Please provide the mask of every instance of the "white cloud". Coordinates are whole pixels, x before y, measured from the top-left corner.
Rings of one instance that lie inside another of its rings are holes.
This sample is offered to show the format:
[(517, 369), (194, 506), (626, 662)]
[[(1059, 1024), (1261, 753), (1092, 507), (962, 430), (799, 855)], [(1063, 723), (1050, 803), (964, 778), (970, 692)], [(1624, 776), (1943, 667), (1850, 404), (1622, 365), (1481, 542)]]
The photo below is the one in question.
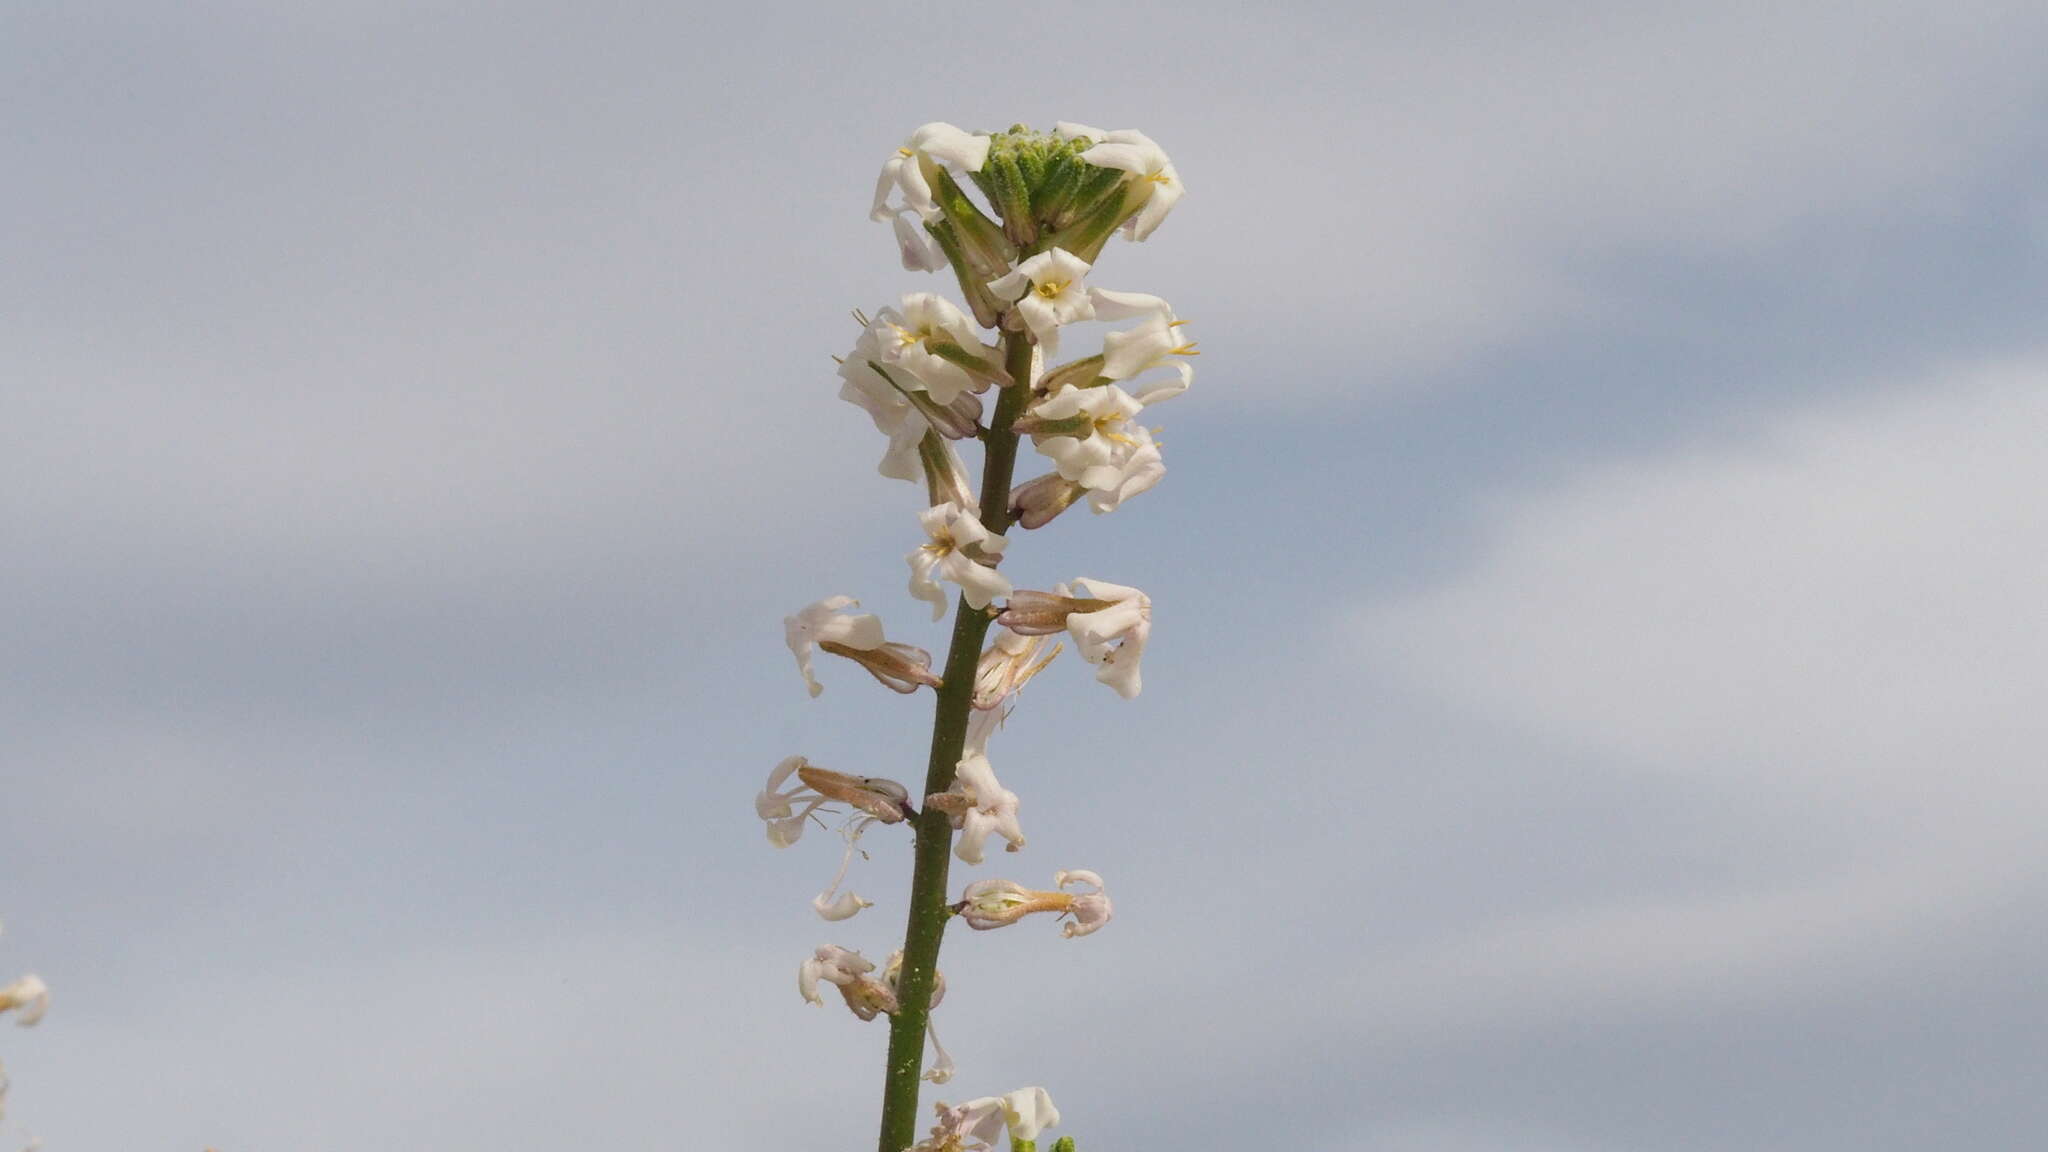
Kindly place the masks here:
[(1360, 611), (1367, 650), (1457, 708), (1507, 724), (1568, 755), (1680, 785), (1744, 814), (1726, 849), (1782, 854), (1794, 862), (1747, 889), (1652, 902), (1532, 911), (1390, 967), (1435, 988), (1489, 976), (1502, 997), (1526, 995), (1526, 980), (1569, 994), (1757, 993), (1886, 963), (1953, 920), (1993, 911), (2039, 881), (2038, 831), (2048, 811), (2048, 782), (2038, 772), (2048, 740), (2048, 614), (2041, 610), (2041, 574), (2048, 571), (2048, 462), (2048, 362), (2034, 360), (1943, 374), (1881, 401), (1807, 411), (1728, 442), (1601, 467), (1549, 492), (1503, 495), (1493, 514), (1493, 541), (1474, 570), (1441, 587)]

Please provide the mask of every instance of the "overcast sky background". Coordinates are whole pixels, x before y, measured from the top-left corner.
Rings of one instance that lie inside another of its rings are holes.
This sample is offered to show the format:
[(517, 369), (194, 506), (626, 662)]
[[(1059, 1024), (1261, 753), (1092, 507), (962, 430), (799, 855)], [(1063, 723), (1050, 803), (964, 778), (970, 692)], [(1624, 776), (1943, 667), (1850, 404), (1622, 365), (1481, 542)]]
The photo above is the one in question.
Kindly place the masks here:
[(779, 757), (912, 780), (921, 772), (930, 701), (893, 697), (841, 664), (808, 701), (780, 639), (780, 616), (824, 594), (858, 594), (902, 639), (944, 645), (901, 587), (919, 493), (872, 473), (881, 442), (833, 392), (853, 309), (948, 283), (898, 269), (887, 228), (863, 219), (877, 166), (918, 123), (1139, 126), (1174, 154), (1190, 192), (1149, 244), (1110, 246), (1095, 281), (1169, 296), (1203, 346), (1195, 390), (1159, 412), (1172, 474), (1122, 511), (1020, 535), (1004, 568), (1024, 587), (1085, 574), (1145, 587), (1157, 604), (1142, 698), (1119, 702), (1068, 655), (1040, 679), (994, 751), (1032, 842), (963, 877), (1099, 869), (1117, 897), (1117, 922), (1079, 942), (1042, 923), (949, 939), (940, 1031), (962, 1066), (948, 1099), (1045, 1084), (1085, 1149), (1297, 1147), (1314, 1152), (1806, 1152), (2034, 1148), (2048, 1122), (2047, 782), (2048, 86), (2039, 3), (866, 6), (360, 3), (23, 4), (0, 14), (0, 367), (0, 977), (39, 970), (57, 993), (41, 1029), (0, 1033), (13, 1091), (0, 1143), (40, 1136), (52, 1152), (869, 1148), (886, 1030), (799, 1002), (794, 968), (820, 942), (886, 955), (901, 930), (907, 839), (878, 828), (855, 884), (879, 906), (836, 926), (806, 908), (837, 859), (830, 836), (772, 851), (749, 801)]

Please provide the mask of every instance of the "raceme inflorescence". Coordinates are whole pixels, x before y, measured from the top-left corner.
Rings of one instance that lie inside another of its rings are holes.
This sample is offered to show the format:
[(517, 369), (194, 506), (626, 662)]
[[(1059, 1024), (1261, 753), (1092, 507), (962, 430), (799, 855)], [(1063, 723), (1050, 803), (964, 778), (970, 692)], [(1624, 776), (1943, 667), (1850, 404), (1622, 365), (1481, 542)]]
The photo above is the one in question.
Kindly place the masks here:
[[(978, 867), (996, 842), (1011, 854), (1027, 847), (1018, 794), (999, 780), (989, 745), (1027, 686), (1070, 642), (1100, 682), (1125, 699), (1139, 696), (1152, 601), (1139, 589), (1091, 577), (1020, 589), (1009, 529), (1039, 530), (1079, 503), (1105, 515), (1158, 484), (1166, 470), (1149, 410), (1189, 388), (1196, 349), (1175, 312), (1160, 296), (1104, 288), (1088, 280), (1113, 234), (1143, 242), (1165, 220), (1183, 191), (1168, 155), (1142, 132), (1061, 123), (1050, 133), (1019, 127), (983, 135), (935, 122), (921, 127), (886, 159), (876, 186), (870, 217), (891, 225), (905, 270), (953, 273), (961, 300), (919, 291), (857, 318), (859, 337), (839, 363), (840, 397), (862, 408), (887, 442), (877, 471), (924, 487), (914, 529), (906, 516), (908, 591), (939, 619), (955, 608), (948, 651), (936, 669), (928, 651), (895, 639), (849, 595), (828, 595), (785, 618), (785, 634), (809, 696), (820, 694), (819, 656), (849, 659), (899, 695), (929, 689), (937, 699), (924, 786), (833, 770), (794, 754), (776, 763), (755, 803), (771, 844), (786, 849), (831, 813), (844, 850), (833, 878), (811, 902), (817, 917), (842, 925), (876, 905), (848, 881), (861, 839), (877, 825), (904, 826), (915, 840), (906, 934), (879, 965), (856, 950), (825, 944), (799, 966), (798, 991), (814, 1005), (834, 991), (857, 1019), (891, 1021), (878, 1152), (970, 1152), (1006, 1141), (1013, 1152), (1027, 1152), (1060, 1115), (1042, 1086), (936, 1106), (936, 1123), (917, 1135), (920, 1082), (948, 1083), (957, 1069), (932, 1029), (932, 1013), (947, 991), (937, 958), (948, 925), (989, 932), (1044, 914), (1070, 939), (1097, 933), (1113, 916), (1104, 878), (1085, 868), (1058, 868), (1044, 890), (992, 876), (949, 889), (950, 860)], [(1110, 322), (1097, 351), (1075, 356), (1062, 336), (1082, 321)], [(1014, 483), (1020, 447), (1027, 441), (1047, 470)], [(958, 450), (972, 440), (981, 447), (978, 483)]]

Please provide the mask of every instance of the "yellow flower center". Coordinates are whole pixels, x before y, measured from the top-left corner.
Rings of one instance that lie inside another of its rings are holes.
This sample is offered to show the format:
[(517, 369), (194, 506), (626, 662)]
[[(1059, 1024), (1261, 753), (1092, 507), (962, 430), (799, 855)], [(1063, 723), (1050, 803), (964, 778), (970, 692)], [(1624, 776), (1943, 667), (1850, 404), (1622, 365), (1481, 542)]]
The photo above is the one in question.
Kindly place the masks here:
[(1049, 280), (1035, 285), (1034, 290), (1038, 296), (1048, 299), (1058, 298), (1067, 288), (1070, 282), (1057, 280)]

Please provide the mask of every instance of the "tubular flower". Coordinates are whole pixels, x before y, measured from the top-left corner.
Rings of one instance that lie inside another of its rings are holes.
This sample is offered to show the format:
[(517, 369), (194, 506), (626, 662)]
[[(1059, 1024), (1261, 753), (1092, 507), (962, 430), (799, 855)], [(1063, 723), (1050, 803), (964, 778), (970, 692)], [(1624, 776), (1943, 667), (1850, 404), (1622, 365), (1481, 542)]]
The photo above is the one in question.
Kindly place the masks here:
[[(940, 213), (932, 197), (931, 186), (939, 166), (950, 166), (965, 172), (979, 172), (986, 161), (991, 141), (989, 136), (971, 134), (948, 123), (935, 122), (922, 125), (885, 163), (878, 178), (870, 218), (876, 221), (889, 220), (898, 212), (907, 210), (929, 220)], [(892, 191), (902, 192), (902, 208), (892, 207), (888, 200)]]
[[(1058, 584), (1053, 593), (1023, 590), (1012, 593), (997, 623), (1025, 635), (1043, 635), (1066, 629), (1085, 660), (1098, 666), (1097, 679), (1128, 699), (1138, 695), (1142, 687), (1139, 666), (1150, 628), (1150, 601), (1143, 591), (1084, 577), (1074, 580), (1075, 589)], [(1076, 589), (1085, 594), (1079, 597), (1069, 594)]]
[(1141, 402), (1113, 384), (1099, 387), (1065, 387), (1036, 403), (1015, 427), (1032, 435), (1034, 446), (1053, 462), (1059, 475), (1090, 490), (1114, 489), (1124, 477), (1123, 463), (1145, 443), (1135, 434), (1142, 430), (1134, 420), (1143, 407)]
[(1007, 274), (989, 282), (988, 289), (1000, 299), (1014, 302), (1014, 308), (1048, 359), (1056, 353), (1060, 326), (1094, 317), (1094, 301), (1082, 281), (1091, 268), (1088, 262), (1058, 246), (1023, 261)]
[(820, 650), (851, 659), (865, 667), (879, 682), (899, 693), (913, 693), (919, 685), (938, 687), (941, 681), (930, 672), (930, 654), (914, 646), (884, 641), (879, 618), (871, 614), (841, 615), (842, 609), (859, 606), (857, 599), (836, 595), (814, 603), (785, 619), (785, 637), (811, 696), (816, 697), (823, 691), (813, 672), (813, 651)]
[[(1021, 850), (1027, 844), (1018, 817), (1020, 802), (1016, 794), (1002, 787), (984, 750), (969, 751), (957, 764), (954, 784), (949, 791), (928, 796), (925, 804), (946, 813), (952, 825), (961, 832), (954, 846), (955, 855), (966, 864), (981, 865), (986, 840), (992, 832), (1003, 837), (1010, 852)], [(985, 728), (977, 742), (985, 747), (988, 733)], [(992, 711), (977, 714), (995, 719), (1000, 714)]]
[[(1087, 870), (1065, 870), (1055, 873), (1056, 891), (1034, 890), (1005, 879), (984, 879), (969, 884), (953, 909), (972, 929), (985, 930), (1008, 926), (1033, 913), (1050, 912), (1061, 918), (1073, 917), (1063, 928), (1063, 935), (1070, 938), (1091, 934), (1109, 921), (1113, 912), (1111, 902), (1098, 875)], [(1063, 889), (1075, 884), (1086, 884), (1091, 890), (1072, 894)]]
[(1142, 242), (1159, 226), (1185, 191), (1173, 163), (1161, 147), (1140, 131), (1126, 129), (1107, 132), (1065, 122), (1058, 125), (1059, 134), (1069, 139), (1086, 138), (1095, 144), (1080, 155), (1087, 164), (1126, 171), (1126, 209), (1136, 211), (1122, 227), (1128, 239)]
[(1110, 607), (1068, 615), (1067, 629), (1083, 659), (1098, 666), (1096, 680), (1109, 686), (1125, 699), (1135, 698), (1141, 691), (1140, 663), (1149, 635), (1151, 619), (1150, 600), (1141, 590), (1078, 576), (1073, 585), (1091, 599), (1111, 601)]
[(1182, 322), (1163, 312), (1148, 312), (1138, 327), (1107, 333), (1104, 337), (1104, 359), (1100, 374), (1111, 381), (1128, 382), (1156, 369), (1168, 369), (1175, 377), (1157, 381), (1137, 390), (1135, 396), (1141, 404), (1153, 404), (1179, 395), (1191, 385), (1194, 368), (1184, 360), (1172, 358), (1199, 355), (1194, 341), (1183, 340), (1177, 330)]
[(39, 1023), (47, 1013), (50, 1001), (50, 990), (39, 976), (28, 973), (0, 987), (0, 1015), (12, 1010), (15, 1014), (15, 1023), (22, 1027), (30, 1027)]
[(909, 293), (900, 298), (899, 307), (882, 309), (870, 326), (879, 365), (894, 372), (898, 369), (908, 377), (895, 379), (897, 384), (928, 393), (933, 402), (944, 407), (955, 403), (962, 392), (984, 392), (996, 371), (983, 363), (982, 347), (971, 319), (948, 301), (934, 293)]
[(875, 364), (882, 358), (880, 337), (873, 326), (865, 326), (852, 351), (837, 366), (842, 381), (838, 397), (865, 410), (877, 430), (890, 440), (877, 470), (884, 477), (915, 482), (919, 477), (918, 449), (931, 423), (924, 414)]
[(906, 559), (911, 572), (909, 587), (911, 596), (932, 603), (934, 620), (942, 618), (948, 601), (938, 583), (940, 578), (958, 585), (969, 606), (985, 609), (994, 597), (1007, 595), (1013, 585), (992, 566), (999, 559), (1008, 541), (987, 531), (974, 513), (950, 501), (927, 509), (919, 517), (929, 541), (909, 553)]
[(1126, 432), (1132, 442), (1116, 461), (1117, 477), (1113, 484), (1087, 491), (1091, 512), (1098, 514), (1114, 511), (1123, 502), (1155, 487), (1166, 472), (1161, 447), (1150, 429), (1134, 426)]

